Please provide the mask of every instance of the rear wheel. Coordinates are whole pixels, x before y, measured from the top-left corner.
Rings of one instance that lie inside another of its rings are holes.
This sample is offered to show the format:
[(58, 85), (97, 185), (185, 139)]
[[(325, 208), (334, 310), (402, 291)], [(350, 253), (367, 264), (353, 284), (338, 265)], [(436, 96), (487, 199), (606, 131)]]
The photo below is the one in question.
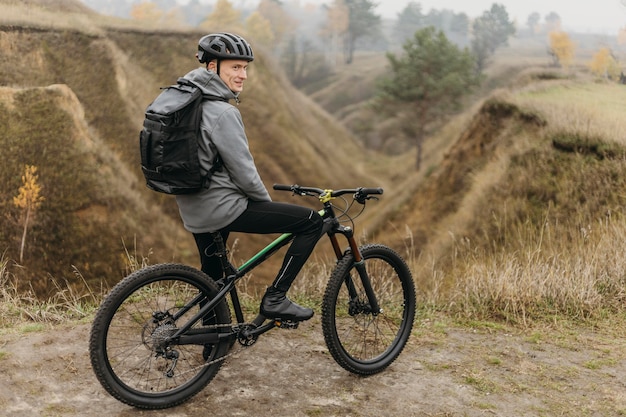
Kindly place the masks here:
[[(142, 269), (130, 275), (116, 285), (100, 306), (93, 323), (89, 343), (91, 364), (100, 383), (112, 396), (125, 403), (140, 408), (157, 409), (170, 407), (182, 403), (200, 391), (211, 381), (218, 371), (223, 361), (207, 364), (226, 355), (230, 347), (230, 340), (222, 339), (212, 344), (195, 344), (180, 345), (167, 342), (169, 338), (218, 292), (217, 285), (207, 275), (191, 267), (175, 264), (161, 264)], [(226, 301), (222, 301), (191, 329), (196, 332), (230, 332), (230, 314)], [(192, 307), (184, 312), (183, 306)]]
[(416, 306), (415, 289), (410, 271), (404, 260), (394, 250), (382, 245), (366, 245), (361, 250), (365, 266), (375, 295), (381, 308), (379, 312), (372, 311), (354, 260), (354, 256), (349, 252), (340, 260), (332, 274), (324, 295), (322, 310), (322, 327), (325, 341), (333, 358), (345, 369), (356, 374), (368, 375), (380, 372), (392, 363), (403, 350), (409, 338), (413, 325)]

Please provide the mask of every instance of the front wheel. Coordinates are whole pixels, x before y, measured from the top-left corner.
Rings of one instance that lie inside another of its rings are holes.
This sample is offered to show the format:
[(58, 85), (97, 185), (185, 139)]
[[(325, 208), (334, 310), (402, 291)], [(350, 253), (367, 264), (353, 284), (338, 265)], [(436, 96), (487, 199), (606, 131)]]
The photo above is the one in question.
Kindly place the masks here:
[[(191, 267), (175, 264), (162, 264), (146, 267), (133, 273), (117, 284), (103, 302), (96, 315), (91, 330), (89, 346), (91, 363), (96, 376), (104, 388), (116, 399), (138, 408), (159, 409), (173, 406), (182, 403), (203, 389), (217, 373), (230, 347), (229, 340), (216, 338), (216, 344), (177, 344), (169, 341), (172, 335), (218, 293), (217, 285), (205, 274)], [(190, 331), (220, 333), (229, 332), (231, 320), (227, 302), (223, 300), (192, 327)]]
[(370, 308), (368, 299), (352, 253), (348, 252), (338, 263), (332, 274), (324, 295), (322, 307), (322, 328), (325, 341), (331, 354), (338, 364), (348, 371), (362, 375), (369, 375), (382, 371), (396, 359), (405, 347), (413, 327), (416, 306), (415, 289), (411, 273), (405, 261), (394, 251), (386, 246), (376, 244), (363, 246), (361, 250), (366, 271), (380, 308), (376, 313)]

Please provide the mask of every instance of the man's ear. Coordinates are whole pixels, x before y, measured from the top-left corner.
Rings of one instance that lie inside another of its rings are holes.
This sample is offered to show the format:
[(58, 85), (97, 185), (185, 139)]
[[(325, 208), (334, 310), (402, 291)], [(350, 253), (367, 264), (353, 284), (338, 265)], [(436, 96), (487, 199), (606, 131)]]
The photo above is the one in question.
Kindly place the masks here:
[(215, 72), (216, 72), (217, 66), (217, 62), (214, 60), (207, 62), (207, 69), (212, 71)]

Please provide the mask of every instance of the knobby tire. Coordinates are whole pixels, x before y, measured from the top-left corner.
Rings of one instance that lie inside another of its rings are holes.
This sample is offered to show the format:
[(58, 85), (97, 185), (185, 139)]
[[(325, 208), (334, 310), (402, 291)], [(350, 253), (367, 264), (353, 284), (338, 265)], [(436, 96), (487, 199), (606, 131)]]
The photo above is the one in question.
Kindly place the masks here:
[[(97, 378), (107, 392), (120, 401), (135, 407), (149, 409), (161, 409), (181, 404), (199, 392), (214, 378), (222, 364), (221, 360), (206, 364), (227, 355), (231, 343), (224, 339), (213, 345), (168, 345), (163, 340), (174, 333), (179, 326), (197, 312), (201, 305), (216, 295), (219, 289), (212, 279), (197, 269), (177, 264), (161, 264), (147, 267), (133, 273), (116, 285), (105, 299), (96, 314), (91, 331), (89, 345), (91, 363)], [(227, 332), (227, 326), (220, 327), (215, 325), (232, 323), (227, 302), (223, 300), (191, 329), (196, 329), (211, 325), (214, 332)], [(176, 320), (167, 318), (199, 294), (206, 295), (205, 300)], [(177, 356), (176, 365), (172, 366), (173, 356)]]
[[(408, 340), (412, 330), (416, 307), (415, 287), (410, 271), (406, 263), (395, 251), (384, 245), (372, 244), (361, 248), (364, 263), (374, 291), (383, 312), (375, 314), (369, 310), (369, 303), (356, 267), (353, 254), (348, 251), (337, 264), (326, 287), (322, 305), (322, 329), (326, 344), (335, 361), (346, 370), (359, 375), (369, 375), (377, 373), (385, 369), (400, 355)], [(350, 298), (347, 282), (351, 282), (356, 290), (356, 298)]]

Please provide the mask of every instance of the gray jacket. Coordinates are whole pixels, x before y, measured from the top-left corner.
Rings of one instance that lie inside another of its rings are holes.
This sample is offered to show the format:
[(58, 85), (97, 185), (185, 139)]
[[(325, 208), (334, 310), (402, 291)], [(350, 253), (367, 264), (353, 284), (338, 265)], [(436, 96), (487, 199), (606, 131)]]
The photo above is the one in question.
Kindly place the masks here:
[[(248, 201), (271, 201), (271, 198), (259, 175), (250, 151), (240, 112), (236, 107), (224, 101), (214, 100), (206, 100), (203, 104), (201, 128), (201, 137), (199, 143), (199, 156), (202, 169), (208, 172), (218, 152), (225, 166), (219, 171), (215, 172), (208, 188), (197, 193), (175, 196), (185, 228), (192, 233), (201, 233), (217, 231), (228, 225), (246, 210)], [(215, 73), (202, 67), (190, 72), (184, 76), (202, 89), (205, 94), (221, 97), (229, 100), (238, 98)]]

